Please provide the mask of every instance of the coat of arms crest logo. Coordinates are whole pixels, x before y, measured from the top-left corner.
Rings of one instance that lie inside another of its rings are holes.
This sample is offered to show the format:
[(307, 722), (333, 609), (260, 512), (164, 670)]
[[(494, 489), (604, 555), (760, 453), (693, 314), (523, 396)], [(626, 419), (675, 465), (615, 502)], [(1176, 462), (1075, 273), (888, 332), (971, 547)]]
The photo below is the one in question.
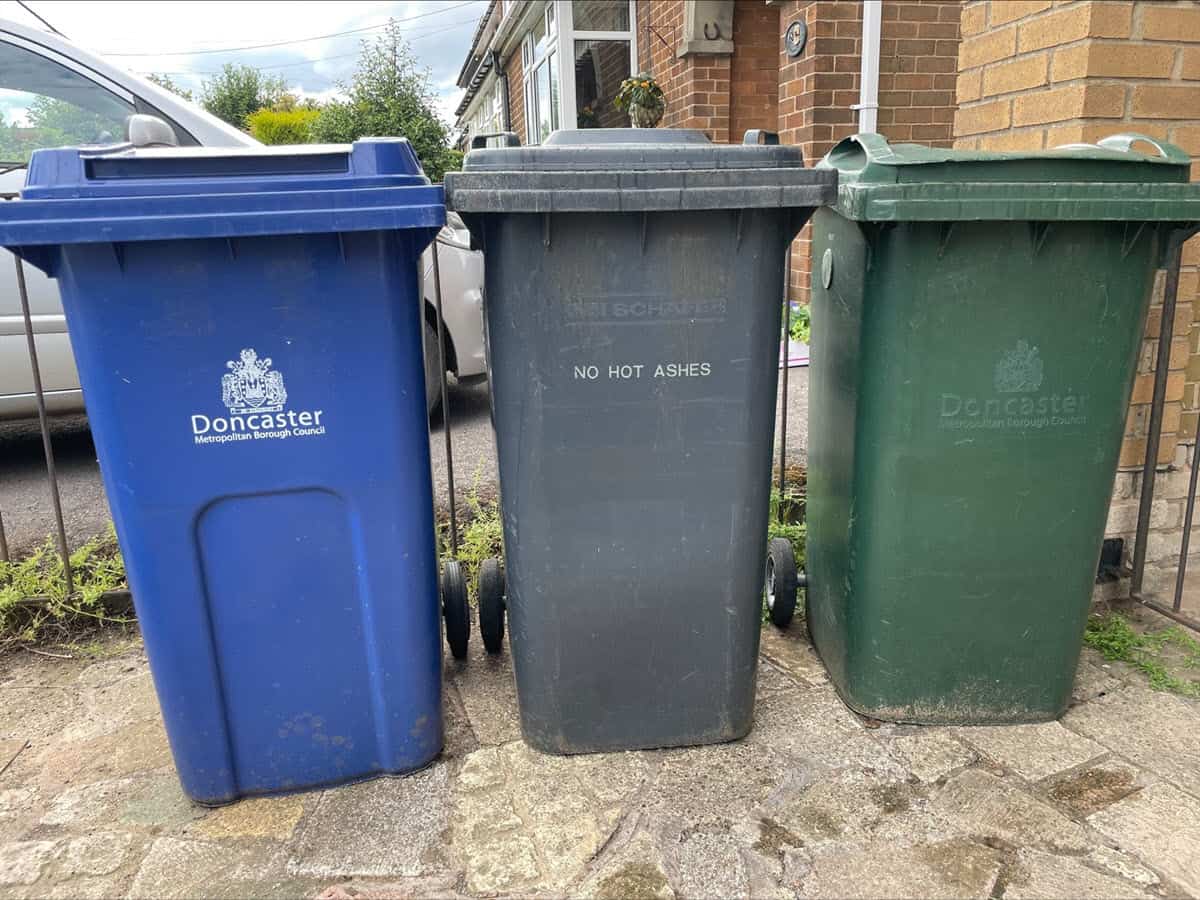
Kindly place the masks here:
[(1023, 340), (1018, 340), (1015, 348), (1006, 352), (994, 368), (994, 386), (998, 393), (1028, 393), (1036, 391), (1040, 388), (1043, 380), (1043, 362), (1040, 357), (1038, 348)]
[(288, 399), (281, 372), (272, 369), (272, 359), (260, 358), (253, 348), (241, 350), (238, 360), (227, 361), (227, 368), (232, 370), (222, 376), (222, 399), (225, 406), (233, 413), (264, 412), (280, 412)]

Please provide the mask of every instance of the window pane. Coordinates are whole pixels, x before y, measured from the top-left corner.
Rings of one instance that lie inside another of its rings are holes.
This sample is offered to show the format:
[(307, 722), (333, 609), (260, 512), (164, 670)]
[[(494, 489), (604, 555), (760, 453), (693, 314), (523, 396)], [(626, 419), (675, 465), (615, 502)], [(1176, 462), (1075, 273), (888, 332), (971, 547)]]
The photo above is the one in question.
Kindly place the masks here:
[(629, 0), (575, 0), (572, 7), (573, 19), (573, 26), (576, 31), (629, 31)]
[(559, 76), (557, 70), (557, 59), (556, 54), (550, 54), (547, 58), (546, 66), (549, 68), (551, 121), (554, 130), (561, 127), (559, 111), (560, 104), (559, 89)]
[(551, 94), (550, 71), (552, 67), (552, 60), (546, 60), (538, 69), (536, 75), (536, 85), (539, 131), (538, 141), (544, 140), (553, 129), (553, 106)]
[(135, 110), (126, 101), (66, 67), (12, 44), (0, 42), (0, 161), (14, 162), (27, 160), (32, 150), (49, 147), (121, 142), (125, 137), (125, 121)]
[(631, 76), (630, 59), (630, 43), (626, 41), (575, 41), (576, 114), (579, 128), (629, 127), (628, 116), (615, 108), (613, 102), (622, 81)]

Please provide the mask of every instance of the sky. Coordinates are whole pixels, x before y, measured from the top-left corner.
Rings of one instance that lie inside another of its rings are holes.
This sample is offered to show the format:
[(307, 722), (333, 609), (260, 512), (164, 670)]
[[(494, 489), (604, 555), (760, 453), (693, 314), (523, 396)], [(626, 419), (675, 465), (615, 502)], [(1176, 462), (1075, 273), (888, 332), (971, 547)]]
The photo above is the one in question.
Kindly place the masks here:
[[(375, 38), (389, 18), (397, 19), (421, 65), (429, 68), (439, 111), (450, 126), (462, 92), (454, 82), (471, 42), (476, 22), (486, 9), (488, 0), (402, 0), (398, 2), (363, 2), (319, 0), (260, 2), (253, 0), (173, 0), (169, 2), (122, 2), (118, 0), (26, 0), (26, 4), (73, 42), (139, 74), (164, 73), (181, 86), (198, 92), (204, 79), (228, 62), (250, 65), (284, 77), (291, 92), (324, 100), (338, 93), (338, 84), (351, 78), (362, 40)], [(0, 0), (0, 17), (38, 27), (43, 27), (14, 0)], [(283, 45), (242, 50), (230, 49), (263, 44)], [(357, 33), (326, 37), (354, 29)]]

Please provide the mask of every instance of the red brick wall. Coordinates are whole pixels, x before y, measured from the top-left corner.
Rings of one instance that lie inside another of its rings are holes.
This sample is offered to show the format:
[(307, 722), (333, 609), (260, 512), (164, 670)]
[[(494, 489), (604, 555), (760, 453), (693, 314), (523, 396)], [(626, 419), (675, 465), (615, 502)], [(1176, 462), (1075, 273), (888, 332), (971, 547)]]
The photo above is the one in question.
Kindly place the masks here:
[[(808, 43), (802, 56), (793, 60), (779, 44), (779, 122), (782, 142), (801, 145), (810, 165), (825, 155), (839, 140), (857, 132), (858, 112), (850, 107), (859, 100), (862, 5), (856, 0), (792, 0), (779, 6), (779, 35), (795, 19), (802, 18), (808, 26)], [(952, 145), (960, 8), (958, 0), (883, 0), (880, 47), (880, 91), (877, 130), (894, 141), (915, 141), (942, 146)], [(792, 298), (806, 302), (809, 295), (809, 233), (806, 227), (793, 249), (790, 289)]]
[(667, 108), (661, 127), (697, 128), (705, 131), (713, 141), (728, 142), (730, 138), (730, 103), (731, 61), (729, 56), (699, 54), (677, 59), (676, 50), (682, 37), (683, 3), (679, 0), (639, 0), (637, 11), (638, 16), (640, 68), (653, 74), (664, 90)]
[(881, 36), (879, 131), (893, 141), (911, 141), (943, 147), (952, 147), (961, 5), (957, 0), (885, 0)]
[(778, 108), (779, 88), (777, 53), (781, 37), (779, 11), (764, 3), (739, 3), (735, 8), (733, 23), (734, 52), (730, 64), (730, 139), (734, 142), (740, 141), (746, 131), (752, 129), (779, 130)]
[(524, 106), (523, 68), (520, 50), (518, 47), (505, 64), (505, 72), (507, 80), (509, 116), (511, 124), (511, 130), (517, 134), (522, 144), (526, 143), (526, 128)]

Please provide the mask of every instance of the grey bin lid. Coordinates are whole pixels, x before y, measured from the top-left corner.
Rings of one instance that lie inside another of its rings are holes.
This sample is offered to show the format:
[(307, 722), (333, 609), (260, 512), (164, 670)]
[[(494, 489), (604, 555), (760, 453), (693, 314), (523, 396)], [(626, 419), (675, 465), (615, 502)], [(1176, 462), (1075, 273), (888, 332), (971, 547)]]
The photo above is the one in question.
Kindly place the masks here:
[(554, 131), (541, 146), (482, 148), (468, 152), (461, 172), (447, 173), (445, 180), (447, 208), (466, 213), (499, 213), (604, 212), (816, 207), (836, 201), (836, 173), (804, 167), (802, 148), (776, 144), (713, 144), (702, 131), (687, 129), (588, 129)]

